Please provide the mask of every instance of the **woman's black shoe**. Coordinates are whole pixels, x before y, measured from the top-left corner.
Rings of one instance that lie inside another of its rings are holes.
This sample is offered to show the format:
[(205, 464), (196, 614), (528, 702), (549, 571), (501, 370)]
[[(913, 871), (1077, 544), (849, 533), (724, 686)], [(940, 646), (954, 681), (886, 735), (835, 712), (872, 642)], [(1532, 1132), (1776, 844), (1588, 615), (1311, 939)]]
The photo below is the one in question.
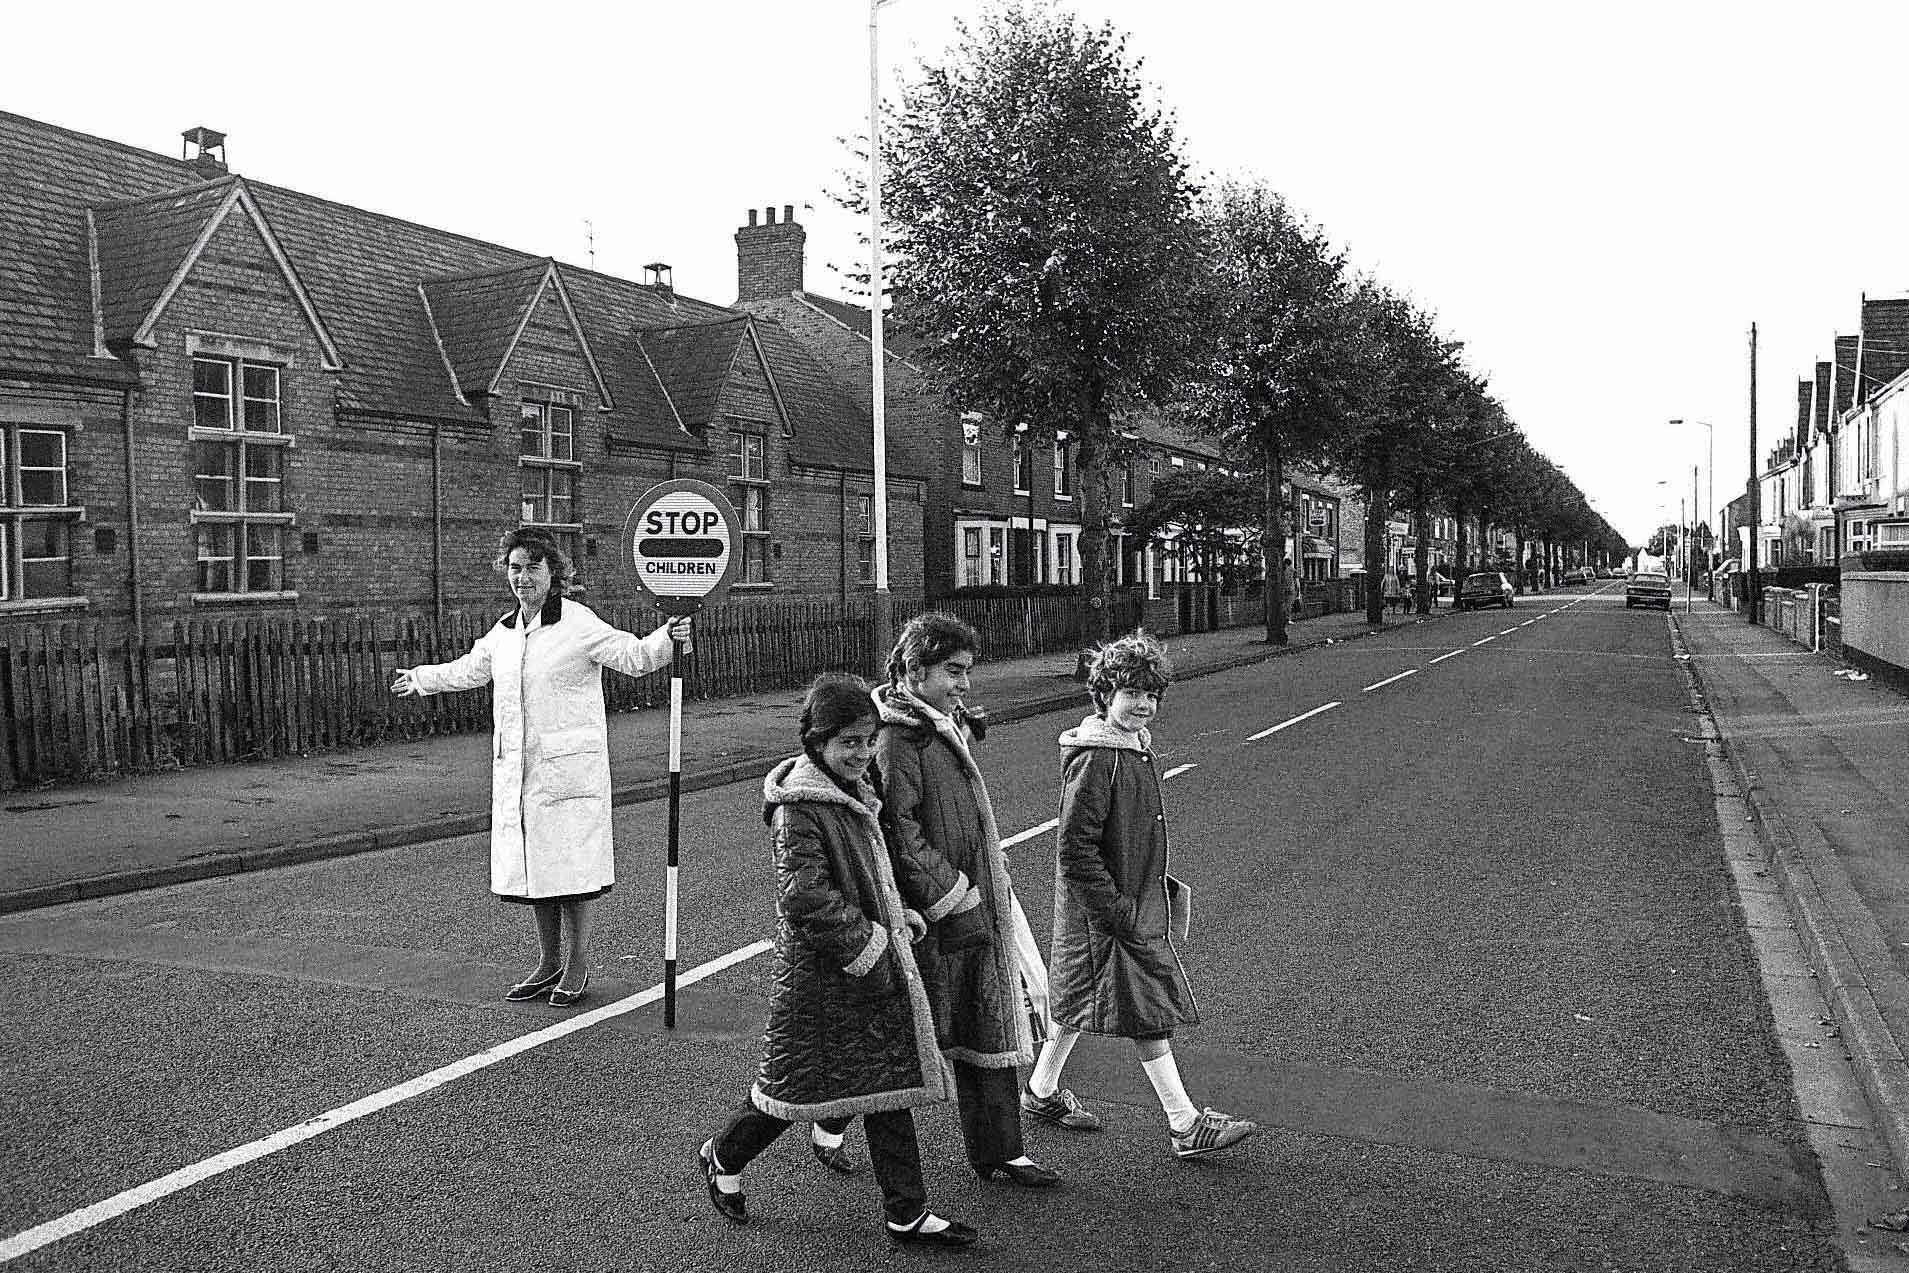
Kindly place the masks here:
[(574, 990), (565, 990), (560, 985), (550, 991), (549, 1002), (556, 1007), (572, 1007), (585, 997), (589, 983), (590, 975), (587, 970), (583, 982)]
[(509, 1002), (521, 1002), (539, 998), (560, 980), (565, 970), (560, 965), (556, 971), (543, 978), (534, 978), (512, 985), (503, 998)]
[(719, 1189), (716, 1178), (718, 1173), (713, 1154), (713, 1141), (707, 1141), (698, 1149), (698, 1162), (705, 1179), (707, 1193), (714, 1208), (726, 1220), (739, 1226), (749, 1222), (746, 1199), (742, 1192), (728, 1193)]
[(1029, 1188), (1050, 1187), (1058, 1184), (1062, 1178), (1059, 1174), (1036, 1163), (1024, 1164), (1002, 1163), (974, 1164), (974, 1170), (981, 1181), (989, 1181), (998, 1173), (1004, 1176), (1013, 1184)]
[(846, 1175), (855, 1174), (859, 1168), (857, 1161), (840, 1146), (824, 1146), (811, 1141), (810, 1147), (817, 1160), (834, 1172)]
[(921, 1227), (930, 1213), (924, 1211), (923, 1215), (907, 1228), (898, 1228), (892, 1223), (884, 1224), (890, 1239), (893, 1243), (956, 1248), (965, 1247), (973, 1244), (978, 1235), (976, 1229), (957, 1221), (945, 1220), (946, 1227), (935, 1231), (924, 1231)]

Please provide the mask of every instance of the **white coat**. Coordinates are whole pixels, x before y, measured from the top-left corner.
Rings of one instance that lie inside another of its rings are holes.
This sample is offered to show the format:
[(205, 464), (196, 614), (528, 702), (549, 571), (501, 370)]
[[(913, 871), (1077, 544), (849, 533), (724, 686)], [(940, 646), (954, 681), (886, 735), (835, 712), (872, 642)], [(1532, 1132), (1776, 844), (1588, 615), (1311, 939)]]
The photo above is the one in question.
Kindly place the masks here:
[(491, 866), (492, 892), (510, 900), (527, 901), (596, 895), (614, 884), (611, 786), (602, 680), (604, 666), (635, 677), (669, 664), (674, 652), (666, 624), (642, 639), (610, 625), (581, 603), (552, 596), (527, 626), (515, 610), (476, 641), (469, 653), (453, 662), (415, 667), (411, 673), (420, 695), (494, 685)]

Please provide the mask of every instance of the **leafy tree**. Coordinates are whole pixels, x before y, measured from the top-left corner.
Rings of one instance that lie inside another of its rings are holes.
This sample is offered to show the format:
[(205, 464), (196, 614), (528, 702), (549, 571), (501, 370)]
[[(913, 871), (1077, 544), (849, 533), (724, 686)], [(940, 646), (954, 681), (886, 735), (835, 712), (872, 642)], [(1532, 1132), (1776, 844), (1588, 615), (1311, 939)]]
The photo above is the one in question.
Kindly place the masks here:
[(1344, 258), (1279, 196), (1262, 185), (1227, 184), (1205, 208), (1216, 310), (1201, 375), (1190, 384), (1186, 397), (1188, 422), (1217, 438), (1259, 475), (1262, 490), (1261, 549), (1270, 582), (1265, 595), (1266, 640), (1285, 645), (1290, 603), (1287, 574), (1282, 568), (1288, 534), (1285, 471), (1288, 462), (1316, 460), (1344, 427), (1351, 398), (1350, 378), (1358, 372), (1358, 327), (1349, 305)]
[(1253, 478), (1210, 470), (1177, 470), (1152, 482), (1147, 502), (1127, 516), (1126, 528), (1130, 534), (1159, 543), (1171, 535), (1173, 543), (1205, 567), (1206, 576), (1228, 584), (1251, 573), (1242, 534), (1256, 534), (1265, 509), (1259, 485)]
[(918, 354), (951, 403), (1047, 440), (1066, 434), (1076, 459), (1082, 527), (1082, 589), (1097, 637), (1103, 635), (1111, 562), (1107, 548), (1113, 477), (1122, 456), (1116, 421), (1140, 404), (1171, 402), (1187, 374), (1202, 326), (1204, 248), (1191, 180), (1171, 120), (1147, 102), (1124, 39), (1109, 26), (1085, 27), (1068, 14), (997, 7), (961, 35), (946, 59), (906, 85), (885, 126), (883, 195), (897, 311), (923, 340)]

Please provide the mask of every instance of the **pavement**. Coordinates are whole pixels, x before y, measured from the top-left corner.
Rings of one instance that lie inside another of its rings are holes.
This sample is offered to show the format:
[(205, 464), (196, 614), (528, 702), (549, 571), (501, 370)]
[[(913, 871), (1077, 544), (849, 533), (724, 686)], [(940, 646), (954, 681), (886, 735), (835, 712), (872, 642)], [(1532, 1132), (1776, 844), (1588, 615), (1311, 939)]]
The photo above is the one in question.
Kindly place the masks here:
[(1909, 976), (1909, 718), (1909, 699), (1871, 680), (1851, 680), (1850, 669), (1712, 602), (1698, 599), (1687, 613), (1680, 602), (1672, 614), (1678, 657), (1692, 673), (1708, 733), (1720, 745), (1745, 799), (1765, 859), (1762, 870), (1776, 882), (1820, 990), (1902, 1181), (1909, 1178)]
[[(0, 837), (6, 868), (0, 913), (483, 832), (489, 825), (490, 737), (487, 731), (308, 756), (174, 770), (0, 794)], [(681, 789), (692, 791), (759, 777), (794, 749), (802, 690), (684, 702), (681, 727)], [(1289, 625), (1289, 645), (1269, 647), (1259, 626), (1166, 638), (1179, 678), (1196, 677), (1444, 616), (1445, 607), (1424, 618), (1389, 614), (1380, 629), (1367, 625), (1363, 613), (1327, 615)], [(971, 699), (1002, 723), (1086, 704), (1085, 688), (1074, 680), (1075, 652), (990, 661), (983, 652)], [(666, 708), (612, 714), (608, 720), (614, 801), (623, 804), (659, 798), (668, 791), (669, 712)]]

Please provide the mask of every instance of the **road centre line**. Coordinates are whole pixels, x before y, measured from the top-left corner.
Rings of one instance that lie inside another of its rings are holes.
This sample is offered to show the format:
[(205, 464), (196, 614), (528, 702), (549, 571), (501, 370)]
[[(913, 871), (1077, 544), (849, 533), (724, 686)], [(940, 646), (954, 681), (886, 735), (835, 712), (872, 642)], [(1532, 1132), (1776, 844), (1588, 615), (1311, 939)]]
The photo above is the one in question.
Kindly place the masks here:
[(1000, 842), (1000, 847), (1005, 849), (1033, 838), (1055, 828), (1058, 824), (1058, 819), (1051, 819), (1047, 821), (1023, 831)]
[(1461, 649), (1457, 650), (1453, 650), (1430, 660), (1428, 665), (1434, 665), (1448, 659), (1462, 655), (1465, 651)]
[(1491, 635), (1480, 639), (1471, 643), (1473, 647), (1480, 646), (1497, 639), (1495, 635)]
[(1259, 740), (1281, 731), (1291, 726), (1341, 705), (1340, 701), (1331, 701), (1248, 737), (1247, 742)]
[(1416, 674), (1419, 669), (1410, 669), (1406, 671), (1367, 686), (1362, 689), (1362, 693), (1369, 692)]
[(1167, 771), (1162, 775), (1163, 779), (1169, 779), (1197, 767), (1197, 762), (1191, 762), (1174, 767)]
[(1526, 627), (1536, 622), (1536, 618), (1532, 619), (1529, 619), (1517, 626), (1521, 627)]
[(1497, 635), (1508, 635), (1516, 632), (1518, 627), (1523, 625), (1513, 625), (1515, 626), (1500, 631)]
[[(267, 1136), (236, 1147), (103, 1200), (0, 1240), (0, 1262), (10, 1261), (221, 1174), (289, 1148), (531, 1050), (656, 1002), (664, 995), (661, 984), (536, 1031), (522, 1035)], [(688, 970), (677, 979), (679, 987), (693, 984), (774, 948), (772, 941), (760, 940)]]

